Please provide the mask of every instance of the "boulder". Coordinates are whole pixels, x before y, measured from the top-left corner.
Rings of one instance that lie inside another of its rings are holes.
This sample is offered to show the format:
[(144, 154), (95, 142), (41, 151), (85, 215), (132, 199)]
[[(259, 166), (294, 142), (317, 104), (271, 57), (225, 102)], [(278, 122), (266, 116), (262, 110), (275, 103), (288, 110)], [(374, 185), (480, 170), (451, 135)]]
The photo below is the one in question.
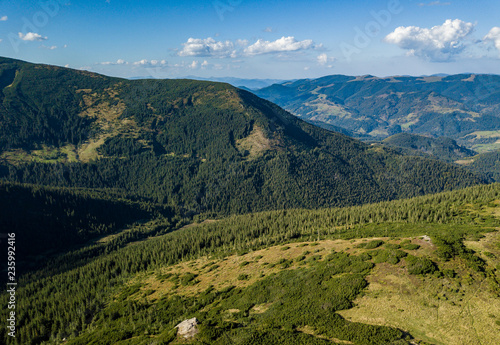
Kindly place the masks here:
[(191, 318), (193, 319), (188, 319), (183, 321), (174, 327), (178, 329), (179, 330), (177, 334), (182, 336), (187, 339), (188, 338), (194, 337), (198, 332), (198, 327), (197, 329), (198, 321), (196, 318)]

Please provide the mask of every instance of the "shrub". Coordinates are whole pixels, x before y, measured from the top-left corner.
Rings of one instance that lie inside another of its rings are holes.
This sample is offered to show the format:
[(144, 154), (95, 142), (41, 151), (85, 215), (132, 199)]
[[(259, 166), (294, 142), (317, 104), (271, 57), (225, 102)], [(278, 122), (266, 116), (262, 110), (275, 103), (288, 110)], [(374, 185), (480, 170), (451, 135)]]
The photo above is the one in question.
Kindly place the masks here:
[(383, 244), (384, 244), (384, 241), (380, 240), (374, 240), (369, 242), (363, 247), (366, 249), (373, 249), (377, 248)]
[(182, 286), (193, 285), (200, 282), (194, 279), (198, 276), (196, 274), (192, 273), (187, 273), (180, 278), (180, 282)]
[(421, 257), (417, 257), (410, 255), (408, 255), (405, 260), (406, 260), (408, 272), (409, 274), (418, 275), (422, 275), (434, 273), (437, 269), (437, 268), (434, 262), (427, 258)]
[(393, 250), (401, 248), (399, 244), (390, 243), (386, 243), (385, 242), (384, 247), (388, 249), (393, 249)]
[(484, 252), (484, 255), (489, 258), (494, 258), (496, 257), (494, 253), (488, 252)]
[(420, 248), (420, 246), (421, 245), (415, 244), (410, 243), (405, 245), (404, 244), (403, 249), (408, 250), (416, 250)]
[(168, 344), (176, 338), (177, 334), (177, 329), (175, 328), (171, 328), (173, 329), (168, 329), (161, 333), (159, 337), (157, 339), (157, 344), (160, 345), (164, 345)]
[(443, 275), (448, 278), (454, 278), (456, 276), (456, 272), (452, 269), (444, 269), (443, 271)]

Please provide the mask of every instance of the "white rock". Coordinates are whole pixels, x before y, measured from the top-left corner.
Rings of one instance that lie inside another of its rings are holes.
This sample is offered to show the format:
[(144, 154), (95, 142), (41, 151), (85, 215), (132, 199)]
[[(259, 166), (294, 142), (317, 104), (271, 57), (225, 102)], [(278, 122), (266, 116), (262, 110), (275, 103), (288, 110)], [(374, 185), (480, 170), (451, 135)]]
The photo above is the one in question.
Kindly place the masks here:
[(174, 327), (179, 329), (178, 330), (178, 334), (184, 336), (184, 338), (190, 338), (195, 336), (198, 332), (197, 326), (199, 321), (195, 318), (191, 318), (193, 319), (188, 319), (183, 321)]

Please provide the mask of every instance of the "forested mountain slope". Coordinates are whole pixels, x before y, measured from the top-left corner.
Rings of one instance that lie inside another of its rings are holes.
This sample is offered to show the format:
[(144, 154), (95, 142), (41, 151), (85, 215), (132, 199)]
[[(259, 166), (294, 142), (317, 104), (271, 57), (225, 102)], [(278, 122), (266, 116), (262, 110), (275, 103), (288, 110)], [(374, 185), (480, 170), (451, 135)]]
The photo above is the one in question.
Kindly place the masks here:
[[(19, 273), (16, 294), (18, 328), (15, 338), (9, 338), (6, 327), (0, 328), (0, 339), (9, 344), (95, 344), (104, 345), (187, 344), (352, 344), (361, 345), (384, 344), (494, 344), (498, 336), (500, 301), (500, 235), (500, 184), (492, 184), (415, 198), (353, 207), (316, 210), (294, 209), (235, 216), (181, 228), (166, 217), (155, 224), (175, 231), (121, 246), (112, 240), (89, 244), (79, 249), (52, 257), (48, 264), (36, 271)], [(199, 321), (197, 337), (187, 340), (176, 334), (175, 324), (194, 317)], [(66, 204), (65, 193), (54, 193), (54, 201)], [(6, 306), (9, 296), (4, 290), (0, 295), (0, 303)], [(0, 317), (6, 320), (9, 309), (1, 308)]]
[(480, 178), (462, 169), (434, 161), (394, 154), (391, 150), (367, 145), (343, 135), (327, 131), (301, 121), (275, 105), (252, 94), (225, 84), (188, 80), (130, 80), (111, 78), (93, 73), (2, 58), (0, 62), (0, 83), (2, 87), (0, 109), (0, 175), (2, 179), (17, 182), (67, 187), (94, 188), (111, 188), (155, 202), (192, 209), (196, 212), (239, 213), (280, 208), (342, 206), (406, 197), (470, 186), (482, 182)]
[(453, 162), (476, 155), (476, 152), (465, 148), (457, 144), (455, 140), (449, 138), (443, 137), (436, 138), (406, 133), (399, 133), (383, 140), (381, 144), (391, 147), (400, 149), (407, 154), (415, 154), (423, 156), (430, 156), (446, 162)]

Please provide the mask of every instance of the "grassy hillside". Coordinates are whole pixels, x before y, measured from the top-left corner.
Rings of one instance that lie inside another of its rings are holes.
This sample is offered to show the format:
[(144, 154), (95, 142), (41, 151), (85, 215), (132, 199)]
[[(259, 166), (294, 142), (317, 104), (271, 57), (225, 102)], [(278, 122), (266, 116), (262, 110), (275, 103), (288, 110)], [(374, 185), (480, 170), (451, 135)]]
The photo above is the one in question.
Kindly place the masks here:
[[(494, 344), (499, 330), (500, 256), (498, 231), (500, 227), (500, 185), (494, 184), (416, 198), (347, 208), (272, 211), (204, 222), (122, 247), (113, 247), (110, 242), (103, 241), (57, 257), (46, 268), (20, 276), (17, 295), (19, 325), (16, 339), (8, 338), (5, 329), (0, 329), (2, 339), (9, 344), (59, 344), (64, 339), (70, 344), (180, 344), (259, 344), (263, 343), (314, 344), (332, 343), (343, 344)], [(189, 341), (177, 336), (173, 327), (181, 321), (195, 316), (200, 322), (198, 335)], [(100, 248), (103, 254), (84, 261), (72, 260), (90, 248)], [(2, 292), (0, 303), (6, 304), (7, 294)], [(7, 317), (3, 308), (0, 317)], [(53, 270), (60, 265), (65, 268)]]
[(229, 214), (298, 207), (312, 208), (351, 205), (413, 196), (465, 187), (484, 182), (480, 178), (462, 169), (437, 162), (394, 154), (391, 150), (371, 147), (348, 137), (321, 129), (300, 120), (271, 103), (226, 84), (188, 80), (125, 80), (52, 66), (31, 64), (2, 57), (0, 63), (2, 90), (0, 140), (0, 179), (30, 184), (99, 189), (113, 189), (158, 203), (188, 208), (196, 212), (213, 212), (217, 214)]
[(356, 77), (335, 75), (310, 80), (308, 79), (274, 85), (255, 91), (257, 95), (273, 102), (303, 119), (318, 121), (344, 128), (356, 134), (382, 138), (401, 132), (451, 137), (460, 140), (460, 144), (477, 149), (491, 149), (483, 145), (493, 145), (492, 141), (484, 142), (481, 148), (478, 141), (484, 130), (493, 133), (500, 129), (499, 106), (499, 94), (500, 76), (488, 75), (460, 74), (462, 75), (422, 77), (394, 77), (380, 78), (368, 75)]

